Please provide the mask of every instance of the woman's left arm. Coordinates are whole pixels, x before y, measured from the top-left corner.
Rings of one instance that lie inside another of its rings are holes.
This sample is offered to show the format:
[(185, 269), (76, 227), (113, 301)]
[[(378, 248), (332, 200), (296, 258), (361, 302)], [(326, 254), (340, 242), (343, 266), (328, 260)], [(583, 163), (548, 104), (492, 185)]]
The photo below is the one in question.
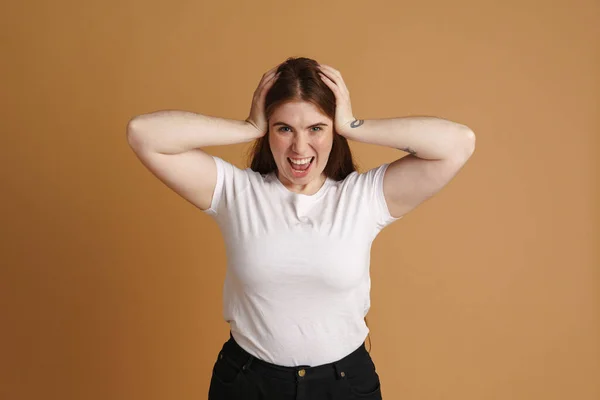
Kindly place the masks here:
[(321, 77), (334, 93), (336, 97), (335, 129), (337, 133), (349, 139), (361, 142), (396, 148), (411, 153), (390, 164), (384, 176), (384, 195), (391, 215), (395, 217), (402, 216), (438, 192), (456, 175), (473, 153), (475, 148), (475, 135), (471, 129), (464, 125), (440, 118), (416, 116), (386, 119), (358, 120), (353, 117), (348, 90), (339, 72), (331, 67), (321, 64)]
[(440, 118), (423, 116), (411, 116), (386, 119), (354, 120), (339, 133), (346, 138), (356, 141), (400, 149), (420, 158), (428, 160), (438, 160), (446, 158), (466, 156), (474, 150), (475, 136), (472, 130), (464, 125)]

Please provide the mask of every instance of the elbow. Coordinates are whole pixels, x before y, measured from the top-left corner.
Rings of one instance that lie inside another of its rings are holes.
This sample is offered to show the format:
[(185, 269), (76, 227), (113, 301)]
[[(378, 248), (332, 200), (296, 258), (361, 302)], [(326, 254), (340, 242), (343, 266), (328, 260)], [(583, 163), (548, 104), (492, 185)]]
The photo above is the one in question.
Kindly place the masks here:
[(140, 114), (142, 115), (137, 115), (133, 117), (129, 120), (127, 124), (126, 131), (128, 137), (131, 135), (138, 134), (147, 130), (147, 126), (145, 127), (147, 119), (148, 119), (146, 114)]
[(472, 129), (462, 124), (460, 131), (460, 138), (457, 142), (456, 150), (463, 155), (466, 160), (471, 157), (475, 150), (476, 139), (475, 134)]
[(142, 116), (135, 116), (129, 120), (127, 124), (126, 131), (127, 136), (138, 130), (141, 117)]
[(474, 144), (475, 140), (475, 134), (472, 129), (465, 125), (463, 130), (467, 140), (472, 141)]
[(138, 147), (141, 143), (140, 136), (139, 117), (134, 117), (128, 121), (126, 129), (126, 136), (128, 144), (133, 148)]
[(476, 138), (475, 134), (471, 128), (465, 126), (464, 132), (465, 140), (468, 145), (474, 149), (475, 147)]
[(469, 128), (467, 133), (466, 134), (466, 148), (468, 156), (469, 157), (474, 153), (476, 145), (476, 137), (474, 132)]

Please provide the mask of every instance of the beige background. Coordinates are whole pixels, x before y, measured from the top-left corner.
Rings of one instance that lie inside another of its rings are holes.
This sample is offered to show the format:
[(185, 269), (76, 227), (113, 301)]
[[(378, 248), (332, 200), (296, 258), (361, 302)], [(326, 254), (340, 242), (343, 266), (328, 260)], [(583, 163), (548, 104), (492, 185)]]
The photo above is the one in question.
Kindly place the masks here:
[[(600, 4), (596, 1), (431, 1), (243, 2), (106, 0), (102, 1), (16, 2), (2, 4), (1, 170), (2, 195), (0, 307), (0, 399), (72, 399), (206, 399), (212, 364), (229, 331), (221, 315), (221, 292), (225, 261), (224, 245), (215, 223), (150, 175), (127, 145), (124, 129), (131, 116), (161, 109), (180, 109), (241, 120), (247, 117), (253, 92), (263, 73), (290, 56), (308, 56), (340, 70), (349, 88), (356, 117), (366, 119), (432, 114), (469, 125), (477, 135), (477, 150), (460, 174), (441, 192), (380, 234), (372, 249), (371, 353), (381, 378), (384, 399), (596, 400), (600, 398), (600, 360), (599, 145)], [(351, 143), (363, 171), (406, 154), (394, 149)], [(247, 145), (207, 148), (209, 152), (243, 167)]]

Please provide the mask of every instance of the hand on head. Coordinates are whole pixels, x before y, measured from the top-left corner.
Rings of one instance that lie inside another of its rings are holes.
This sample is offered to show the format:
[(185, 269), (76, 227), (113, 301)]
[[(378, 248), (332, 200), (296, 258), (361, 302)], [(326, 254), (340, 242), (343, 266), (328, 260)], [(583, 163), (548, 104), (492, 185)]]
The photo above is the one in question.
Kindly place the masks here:
[(263, 75), (259, 84), (254, 93), (249, 117), (245, 121), (253, 126), (259, 132), (260, 136), (264, 136), (268, 130), (268, 123), (265, 112), (265, 101), (266, 95), (279, 76), (276, 72), (278, 65), (267, 72)]

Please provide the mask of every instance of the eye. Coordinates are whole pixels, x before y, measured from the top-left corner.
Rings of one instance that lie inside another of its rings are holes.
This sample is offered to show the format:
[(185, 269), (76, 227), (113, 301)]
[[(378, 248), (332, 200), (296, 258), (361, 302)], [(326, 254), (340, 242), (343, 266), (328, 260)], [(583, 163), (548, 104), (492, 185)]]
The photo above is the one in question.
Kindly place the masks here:
[[(290, 132), (288, 131), (283, 131), (283, 129), (289, 129), (289, 127), (285, 126), (283, 126), (278, 129), (279, 132)], [(322, 128), (318, 126), (315, 126), (310, 129), (314, 129), (316, 128), (318, 130), (314, 130), (311, 132), (315, 132), (322, 131)]]

